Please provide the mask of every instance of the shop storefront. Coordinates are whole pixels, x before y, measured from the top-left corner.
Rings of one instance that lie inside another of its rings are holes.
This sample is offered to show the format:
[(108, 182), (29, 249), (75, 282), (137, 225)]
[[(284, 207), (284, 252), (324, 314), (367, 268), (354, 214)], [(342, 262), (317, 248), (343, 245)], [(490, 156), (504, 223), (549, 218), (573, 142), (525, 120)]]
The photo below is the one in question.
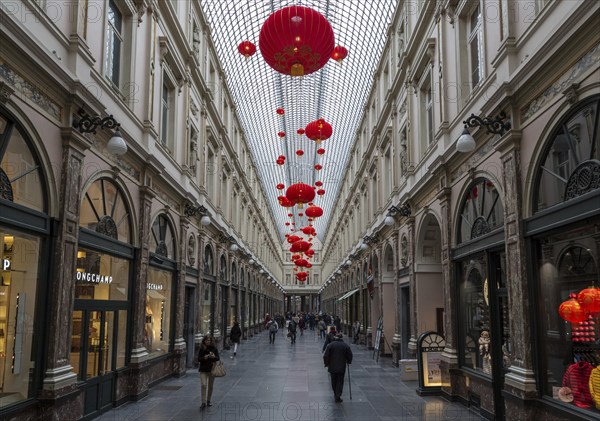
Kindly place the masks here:
[[(536, 315), (536, 347), (538, 358), (538, 383), (542, 401), (550, 411), (561, 414), (564, 418), (598, 419), (600, 414), (600, 290), (600, 234), (600, 97), (596, 95), (575, 105), (564, 114), (551, 133), (539, 160), (535, 175), (532, 202), (533, 216), (526, 220), (526, 234), (529, 240), (532, 263), (529, 274), (535, 279)], [(561, 303), (574, 302), (578, 309), (569, 317), (565, 310), (559, 311)], [(589, 299), (585, 305), (579, 292), (592, 288)], [(575, 316), (576, 321), (567, 321)]]
[(45, 352), (45, 313), (50, 270), (50, 256), (51, 220), (48, 215), (49, 203), (48, 186), (42, 163), (32, 142), (25, 131), (11, 115), (0, 108), (0, 268), (0, 412), (32, 403), (41, 387)]
[(114, 401), (117, 373), (126, 367), (128, 351), (128, 318), (131, 310), (130, 289), (133, 267), (134, 250), (131, 244), (131, 213), (128, 208), (122, 190), (108, 178), (101, 178), (92, 182), (86, 190), (81, 205), (79, 243), (76, 266), (75, 295), (70, 350), (70, 361), (79, 381), (84, 382), (84, 415), (89, 416), (110, 408)]
[(467, 399), (485, 415), (503, 419), (504, 407), (502, 392), (505, 374), (510, 364), (509, 316), (507, 295), (506, 262), (504, 250), (504, 211), (501, 196), (495, 183), (486, 178), (477, 178), (469, 185), (464, 193), (459, 216), (457, 246), (453, 251), (458, 295), (456, 306), (458, 321), (458, 336), (459, 364), (462, 371), (472, 385), (469, 389)]
[(211, 246), (207, 245), (204, 251), (203, 277), (200, 308), (200, 319), (201, 317), (200, 330), (203, 335), (214, 335), (215, 327), (215, 284), (216, 284), (213, 252)]

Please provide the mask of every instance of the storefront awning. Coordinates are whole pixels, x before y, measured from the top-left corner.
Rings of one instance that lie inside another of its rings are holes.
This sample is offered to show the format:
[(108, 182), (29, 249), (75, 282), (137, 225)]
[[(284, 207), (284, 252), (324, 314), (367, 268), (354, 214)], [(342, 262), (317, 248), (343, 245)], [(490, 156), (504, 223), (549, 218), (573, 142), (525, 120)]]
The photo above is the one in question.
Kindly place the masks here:
[(353, 290), (352, 290), (343, 295), (339, 298), (338, 297), (337, 302), (340, 302), (348, 298), (354, 294), (360, 289), (358, 288)]

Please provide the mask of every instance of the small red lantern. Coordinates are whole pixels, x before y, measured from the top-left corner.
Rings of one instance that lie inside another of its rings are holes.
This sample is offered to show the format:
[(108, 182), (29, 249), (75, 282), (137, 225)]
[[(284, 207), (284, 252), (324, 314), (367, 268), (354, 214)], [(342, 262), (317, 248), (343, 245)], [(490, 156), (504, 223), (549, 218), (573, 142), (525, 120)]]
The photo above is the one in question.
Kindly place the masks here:
[(304, 214), (302, 213), (298, 213), (299, 218), (300, 217), (304, 216)]
[(293, 214), (292, 213), (288, 213), (288, 217), (293, 217)]
[(323, 214), (323, 209), (317, 206), (310, 206), (305, 210), (305, 214), (309, 217), (314, 218), (321, 217)]
[(575, 297), (575, 294), (571, 294), (571, 298), (563, 303), (559, 306), (559, 314), (561, 318), (572, 323), (579, 323), (585, 321), (587, 317), (586, 313), (584, 311)]
[(325, 190), (323, 189), (318, 189), (317, 191), (317, 195), (321, 196), (325, 194)]
[[(280, 201), (280, 205), (287, 208), (291, 207), (295, 205), (295, 203), (296, 202), (292, 201), (286, 197), (285, 197), (281, 200)], [(287, 215), (290, 216), (290, 215), (291, 214)]]
[(286, 221), (285, 226), (290, 226), (290, 224), (291, 223), (287, 222)]
[(297, 130), (297, 134), (301, 136), (305, 133), (305, 130), (301, 128)]
[(315, 192), (312, 186), (302, 183), (296, 183), (287, 188), (286, 193), (286, 197), (291, 201), (298, 204), (298, 208), (302, 208), (304, 203), (307, 203), (313, 200), (315, 196)]
[(296, 155), (300, 156), (304, 155), (304, 151), (302, 150), (297, 150), (296, 153)]
[(322, 155), (325, 153), (325, 149), (324, 148), (320, 148), (317, 150), (317, 154)]
[(589, 313), (595, 313), (600, 312), (600, 288), (591, 287), (582, 290), (577, 294), (577, 299), (583, 311)]
[(247, 58), (255, 54), (256, 50), (256, 46), (251, 42), (247, 40), (242, 42), (238, 45), (238, 52)]
[(334, 48), (334, 35), (330, 24), (324, 16), (315, 10), (301, 6), (288, 6), (273, 13), (266, 19), (260, 31), (259, 38), (260, 51), (268, 65), (278, 72), (293, 76), (300, 76), (307, 75), (316, 71), (323, 67), (331, 56)]
[(315, 186), (320, 187), (324, 184), (320, 181), (316, 181), (318, 182), (315, 182)]
[(306, 262), (308, 263), (304, 266), (307, 268), (312, 268), (313, 265), (309, 262)]
[(306, 136), (310, 139), (314, 141), (318, 144), (323, 141), (329, 138), (332, 134), (332, 126), (323, 119), (318, 119), (308, 124), (305, 129)]
[(281, 183), (277, 184), (276, 188), (279, 190), (283, 190), (285, 187), (285, 185)]
[(285, 163), (285, 161), (280, 159), (277, 159), (276, 162), (278, 165), (284, 165)]
[(322, 165), (318, 164), (316, 164), (314, 168), (315, 168), (315, 170), (319, 171), (323, 168)]
[(347, 57), (348, 51), (345, 47), (341, 46), (336, 46), (333, 51), (331, 58), (340, 63)]
[(285, 132), (281, 131), (276, 134), (281, 138), (285, 137)]
[(283, 108), (277, 108), (276, 111), (277, 114), (281, 116), (283, 116), (285, 112)]

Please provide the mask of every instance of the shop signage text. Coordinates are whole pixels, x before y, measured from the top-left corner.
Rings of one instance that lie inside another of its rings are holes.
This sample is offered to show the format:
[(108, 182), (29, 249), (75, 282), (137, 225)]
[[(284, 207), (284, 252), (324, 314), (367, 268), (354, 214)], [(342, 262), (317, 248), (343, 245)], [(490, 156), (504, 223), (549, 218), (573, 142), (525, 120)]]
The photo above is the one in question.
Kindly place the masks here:
[(113, 280), (112, 276), (107, 276), (103, 275), (84, 272), (77, 272), (76, 276), (76, 280), (79, 282), (102, 283), (111, 284)]
[(164, 289), (163, 285), (161, 284), (147, 283), (147, 289), (150, 290), (155, 290), (159, 291)]
[(7, 259), (3, 259), (3, 265), (2, 263), (3, 270), (10, 270), (11, 265), (11, 261)]

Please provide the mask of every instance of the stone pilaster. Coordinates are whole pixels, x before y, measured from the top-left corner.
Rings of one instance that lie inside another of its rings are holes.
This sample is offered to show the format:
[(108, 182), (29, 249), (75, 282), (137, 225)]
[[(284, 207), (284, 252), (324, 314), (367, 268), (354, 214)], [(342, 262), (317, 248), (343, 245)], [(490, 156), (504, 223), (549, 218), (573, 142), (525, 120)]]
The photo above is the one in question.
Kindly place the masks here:
[(46, 370), (44, 375), (42, 397), (50, 399), (54, 399), (75, 390), (76, 375), (70, 363), (70, 351), (73, 303), (76, 268), (76, 258), (78, 241), (82, 180), (82, 171), (85, 151), (91, 146), (90, 142), (78, 132), (73, 129), (62, 129), (63, 149), (60, 190), (60, 208), (59, 223), (56, 235), (53, 260), (56, 264), (52, 281), (52, 286), (49, 290), (50, 316), (47, 321), (51, 340), (47, 345), (48, 352), (46, 362)]
[(175, 356), (174, 370), (177, 375), (185, 374), (186, 369), (186, 357), (187, 347), (183, 336), (185, 297), (185, 280), (186, 276), (185, 269), (186, 268), (185, 261), (189, 223), (189, 219), (182, 215), (180, 218), (180, 244), (178, 257), (178, 270), (177, 274), (178, 278), (176, 295), (175, 334), (174, 350)]
[[(135, 365), (146, 359), (148, 355), (148, 351), (144, 345), (145, 310), (147, 274), (149, 259), (149, 241), (151, 233), (151, 217), (152, 201), (156, 197), (156, 193), (148, 186), (140, 187), (140, 202), (139, 232), (140, 250), (135, 263), (137, 276), (133, 286), (134, 306), (132, 313), (133, 322), (131, 363)], [(147, 385), (141, 385), (139, 386), (147, 390)]]
[(443, 393), (455, 397), (458, 393), (457, 387), (461, 387), (451, 380), (451, 371), (458, 367), (457, 345), (455, 341), (455, 334), (458, 323), (458, 318), (454, 311), (455, 281), (452, 275), (451, 246), (451, 239), (452, 233), (450, 228), (452, 224), (451, 215), (451, 195), (449, 187), (442, 187), (439, 192), (437, 198), (440, 202), (441, 216), (442, 275), (444, 294), (445, 326), (444, 326), (446, 345), (441, 357), (442, 385)]
[(416, 245), (415, 236), (415, 218), (411, 216), (406, 220), (407, 236), (407, 266), (409, 270), (409, 283), (410, 317), (410, 336), (407, 347), (410, 352), (411, 359), (416, 355), (418, 332), (418, 307), (417, 305), (415, 265), (415, 249)]
[[(509, 356), (511, 363), (509, 370), (505, 377), (505, 391), (523, 400), (536, 398), (537, 390), (535, 378), (533, 371), (532, 348), (530, 333), (532, 324), (530, 319), (529, 286), (530, 279), (526, 276), (526, 260), (525, 243), (522, 219), (522, 192), (520, 160), (520, 146), (521, 132), (512, 131), (499, 140), (495, 146), (502, 154), (502, 175), (504, 190), (504, 214), (506, 257), (506, 272), (509, 308), (508, 314), (512, 315), (509, 321), (510, 348), (512, 352)], [(511, 412), (509, 406), (512, 400), (508, 399), (506, 403), (508, 416)]]

